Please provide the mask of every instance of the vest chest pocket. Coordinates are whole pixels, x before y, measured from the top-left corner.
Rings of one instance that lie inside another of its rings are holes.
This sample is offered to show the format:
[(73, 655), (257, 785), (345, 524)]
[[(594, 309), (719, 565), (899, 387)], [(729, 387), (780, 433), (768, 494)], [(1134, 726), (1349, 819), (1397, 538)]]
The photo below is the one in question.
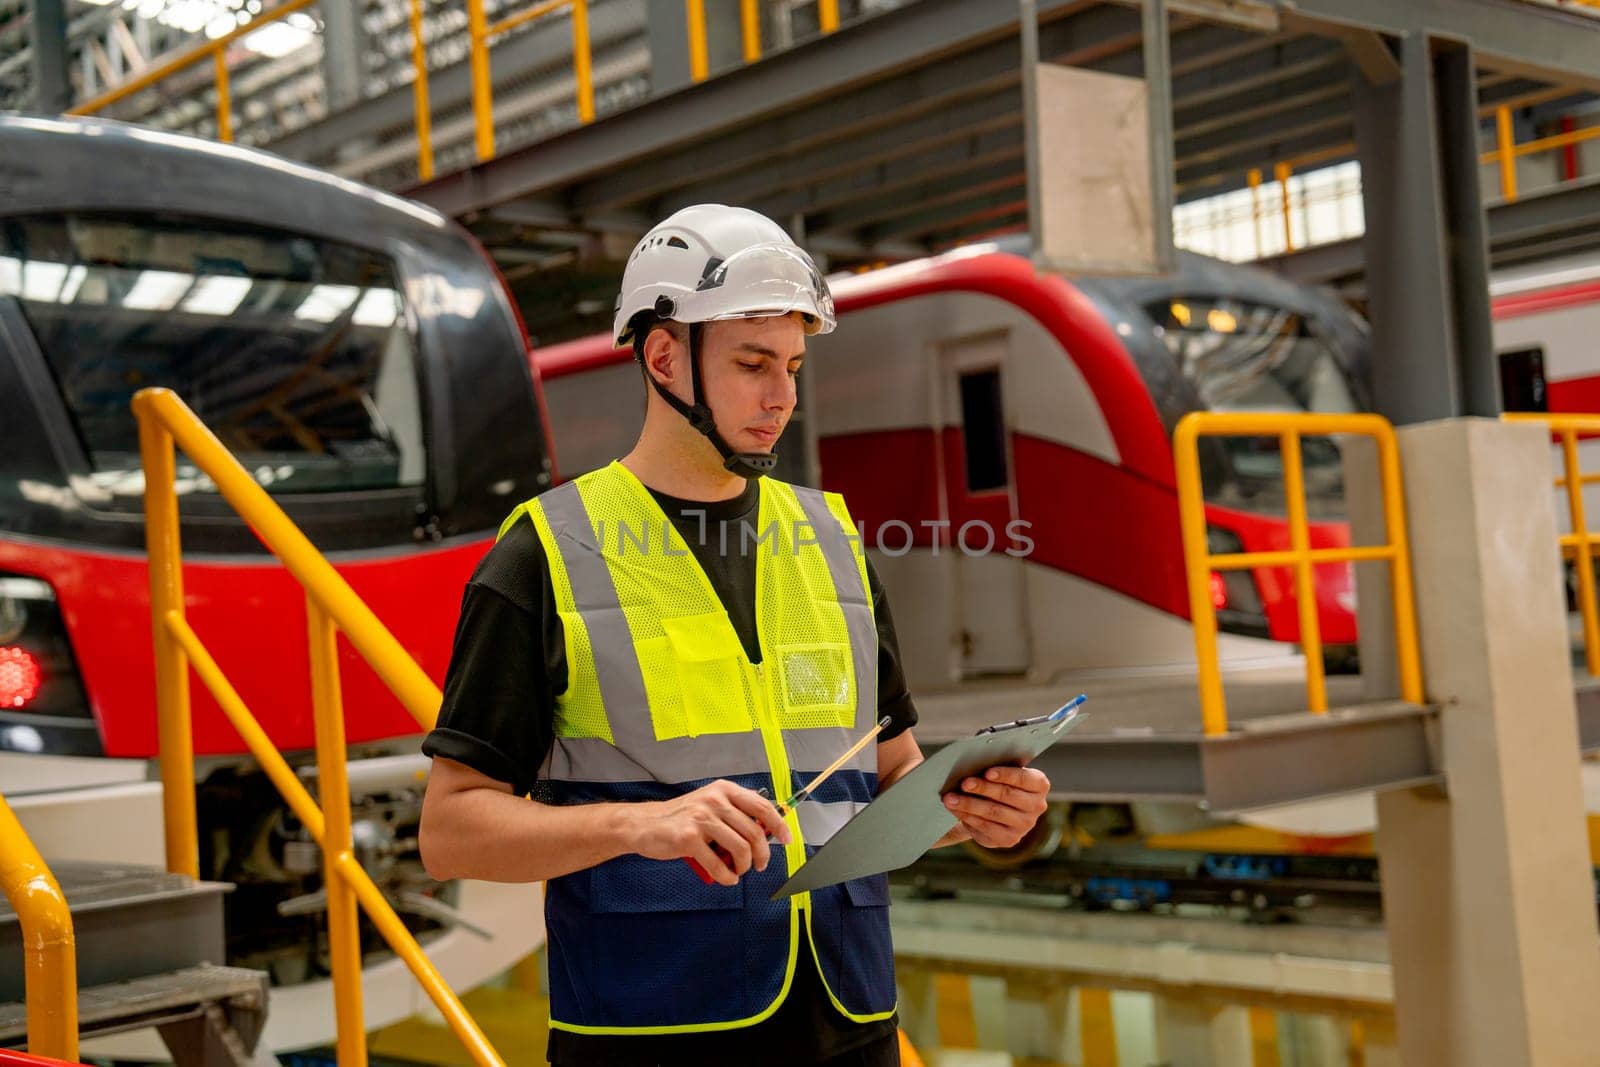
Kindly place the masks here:
[(855, 723), (857, 698), (852, 678), (851, 650), (847, 644), (830, 642), (780, 644), (777, 649), (783, 701), (779, 713), (780, 722), (785, 729), (808, 729), (834, 727), (851, 728)]
[(662, 618), (664, 651), (670, 656), (682, 702), (682, 734), (662, 734), (658, 724), (658, 737), (747, 732), (756, 726), (746, 687), (739, 643), (725, 612), (713, 612), (700, 615)]

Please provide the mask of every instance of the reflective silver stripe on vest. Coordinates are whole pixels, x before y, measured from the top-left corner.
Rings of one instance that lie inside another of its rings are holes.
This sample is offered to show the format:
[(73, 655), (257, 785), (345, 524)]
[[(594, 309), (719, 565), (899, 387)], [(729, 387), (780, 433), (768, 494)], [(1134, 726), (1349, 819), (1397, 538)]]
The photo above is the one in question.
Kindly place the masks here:
[(594, 540), (593, 528), (575, 482), (567, 483), (538, 497), (564, 565), (577, 610), (587, 628), (601, 698), (615, 747), (600, 738), (559, 738), (546, 762), (552, 780), (619, 782), (651, 780), (674, 783), (768, 771), (768, 764), (759, 731), (657, 740), (633, 639), (606, 561)]
[[(819, 772), (830, 765), (865, 732), (813, 728), (784, 730), (782, 735), (791, 768), (797, 772)], [(869, 745), (844, 766), (874, 774), (877, 770), (876, 745)]]
[(828, 840), (859, 811), (867, 806), (866, 802), (846, 801), (823, 803), (812, 801), (804, 801), (798, 807), (796, 812), (804, 841), (809, 845), (819, 846)]
[(800, 486), (791, 486), (813, 530), (833, 581), (850, 637), (857, 691), (857, 707), (854, 728), (858, 732), (866, 730), (876, 721), (877, 691), (877, 634), (868, 593), (863, 586), (862, 575), (850, 540), (829, 508), (822, 491)]

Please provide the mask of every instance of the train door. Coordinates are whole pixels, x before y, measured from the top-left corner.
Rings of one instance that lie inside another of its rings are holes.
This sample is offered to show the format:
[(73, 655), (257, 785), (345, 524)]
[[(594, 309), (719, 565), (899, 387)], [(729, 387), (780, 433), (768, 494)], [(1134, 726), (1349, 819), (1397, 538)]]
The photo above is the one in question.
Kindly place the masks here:
[(1005, 382), (1010, 336), (1004, 331), (944, 342), (939, 348), (947, 529), (943, 530), (944, 547), (953, 554), (955, 581), (953, 636), (962, 677), (1024, 674), (1032, 664), (1023, 560), (1007, 554), (1009, 525), (1018, 516)]

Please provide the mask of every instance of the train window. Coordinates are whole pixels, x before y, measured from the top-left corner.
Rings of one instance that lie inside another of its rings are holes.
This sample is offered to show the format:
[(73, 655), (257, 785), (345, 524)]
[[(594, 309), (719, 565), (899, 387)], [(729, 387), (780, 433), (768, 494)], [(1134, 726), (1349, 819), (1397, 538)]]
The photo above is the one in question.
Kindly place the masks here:
[(998, 367), (961, 373), (959, 382), (968, 492), (1005, 488), (1009, 481), (1006, 453), (1006, 436)]
[(1534, 347), (1500, 352), (1499, 363), (1503, 410), (1509, 412), (1548, 412), (1548, 406), (1543, 347)]
[(92, 466), (94, 481), (118, 497), (143, 492), (137, 429), (129, 407), (133, 393), (146, 386), (172, 387), (269, 491), (291, 493), (397, 488), (422, 484), (424, 459), (416, 348), (393, 265), (380, 255), (312, 237), (218, 222), (168, 216), (59, 214), (0, 221), (0, 296), (16, 297), (61, 390)]
[[(1268, 411), (1346, 413), (1359, 411), (1347, 368), (1332, 344), (1310, 328), (1302, 316), (1288, 309), (1227, 299), (1196, 297), (1175, 299), (1148, 309), (1163, 340), (1208, 409), (1219, 411)], [(1275, 438), (1223, 438), (1232, 468), (1230, 483), (1211, 495), (1225, 498), (1236, 492), (1247, 498), (1282, 494), (1282, 464)], [(1306, 482), (1313, 510), (1332, 504), (1343, 488), (1340, 450), (1331, 438), (1307, 437), (1302, 443)]]

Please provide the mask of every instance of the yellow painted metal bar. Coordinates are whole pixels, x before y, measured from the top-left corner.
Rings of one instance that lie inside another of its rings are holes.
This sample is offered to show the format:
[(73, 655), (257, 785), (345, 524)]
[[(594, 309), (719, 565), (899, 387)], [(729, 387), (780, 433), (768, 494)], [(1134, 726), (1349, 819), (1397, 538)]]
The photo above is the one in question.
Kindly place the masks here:
[[(1520, 157), (1566, 147), (1600, 137), (1600, 126), (1591, 126), (1517, 144), (1511, 151), (1513, 155)], [(1480, 155), (1480, 161), (1486, 164), (1496, 162), (1501, 156), (1504, 149), (1499, 147), (1493, 151)]]
[(1308, 708), (1315, 713), (1326, 713), (1327, 699), (1314, 570), (1309, 557), (1309, 529), (1300, 434), (1295, 429), (1288, 429), (1279, 436), (1284, 469), (1289, 531), (1291, 546), (1297, 556), (1296, 579), (1297, 603), (1301, 640), (1306, 662)]
[[(1210, 569), (1218, 571), (1247, 569), (1269, 566), (1294, 566), (1303, 556), (1292, 550), (1269, 551), (1213, 555), (1209, 557)], [(1311, 549), (1304, 555), (1312, 564), (1323, 564), (1345, 562), (1389, 561), (1395, 557), (1395, 548), (1390, 545), (1341, 548)]]
[(1366, 1035), (1364, 1022), (1358, 1018), (1349, 1022), (1348, 1032), (1347, 1059), (1347, 1067), (1367, 1067), (1366, 1044)]
[(1424, 698), (1412, 571), (1409, 554), (1409, 537), (1406, 519), (1403, 477), (1398, 444), (1392, 425), (1382, 418), (1370, 416), (1373, 428), (1369, 431), (1376, 440), (1387, 542), (1396, 550), (1390, 569), (1390, 582), (1395, 631), (1397, 667), (1402, 700), (1419, 705)]
[(740, 0), (743, 55), (745, 63), (757, 62), (761, 56), (761, 37), (760, 12), (758, 0)]
[(475, 125), (475, 141), (478, 162), (487, 162), (495, 156), (495, 145), (492, 112), (492, 92), (487, 37), (487, 25), (484, 0), (466, 0), (468, 16), (470, 68), (472, 89), (471, 94)]
[(503, 1062), (485, 1036), (418, 945), (382, 894), (352, 854), (345, 852), (334, 860), (342, 879), (349, 884), (376, 928), (412, 972), (474, 1061), (482, 1067), (503, 1067)]
[(1249, 1028), (1252, 1051), (1252, 1067), (1281, 1067), (1276, 1014), (1272, 1009), (1252, 1005), (1248, 1010)]
[(183, 616), (176, 612), (169, 612), (166, 618), (167, 627), (186, 654), (196, 673), (212, 693), (224, 714), (239, 733), (252, 755), (302, 824), (319, 844), (324, 839), (325, 823), (323, 815), (312, 796), (289, 766), (208, 651)]
[(708, 75), (709, 67), (704, 0), (685, 0), (691, 77), (694, 82), (704, 81)]
[(138, 420), (145, 488), (144, 501), (151, 602), (160, 772), (163, 785), (163, 821), (165, 854), (168, 871), (198, 879), (198, 847), (196, 825), (190, 694), (186, 657), (164, 623), (169, 614), (183, 615), (183, 589), (177, 501), (175, 491), (174, 437), (148, 404), (141, 405), (136, 397), (133, 407)]
[(410, 20), (412, 43), (414, 121), (418, 145), (418, 178), (425, 182), (431, 180), (434, 170), (434, 161), (431, 140), (431, 112), (424, 32), (423, 7), (424, 0), (410, 0)]
[[(1297, 595), (1303, 641), (1306, 645), (1308, 704), (1314, 712), (1327, 709), (1315, 599), (1314, 566), (1320, 563), (1389, 561), (1401, 698), (1415, 704), (1424, 700), (1398, 443), (1391, 425), (1378, 415), (1194, 412), (1181, 419), (1174, 433), (1174, 457), (1189, 599), (1196, 644), (1198, 682), (1204, 731), (1209, 737), (1227, 732), (1226, 707), (1217, 656), (1217, 624), (1210, 596), (1210, 574), (1215, 569), (1238, 569), (1268, 565), (1296, 567)], [(1199, 436), (1279, 436), (1283, 452), (1292, 548), (1287, 551), (1211, 555), (1207, 549), (1205, 509), (1198, 456)], [(1313, 550), (1309, 546), (1309, 522), (1306, 512), (1300, 437), (1362, 433), (1377, 442), (1385, 518), (1385, 545)]]
[(1561, 432), (1571, 530), (1578, 535), (1576, 542), (1577, 553), (1575, 567), (1577, 574), (1579, 608), (1583, 623), (1587, 669), (1592, 676), (1600, 674), (1600, 616), (1597, 612), (1597, 604), (1592, 545), (1588, 536), (1578, 451), (1578, 430), (1564, 427)]
[(0, 887), (17, 916), (23, 943), (28, 1053), (68, 1061), (78, 1061), (77, 979), (74, 930), (69, 906), (57, 882), (7, 802), (0, 795)]
[(319, 0), (286, 0), (277, 6), (218, 38), (181, 54), (166, 62), (67, 111), (66, 114), (79, 115), (93, 114), (153, 85), (203, 59), (214, 50), (222, 50), (235, 41), (310, 5)]
[(591, 123), (595, 117), (595, 110), (592, 68), (592, 59), (587, 0), (575, 0), (572, 9), (572, 22), (574, 45), (574, 59), (578, 114), (580, 123)]
[(1287, 252), (1294, 252), (1295, 248), (1292, 235), (1292, 224), (1289, 181), (1292, 174), (1292, 166), (1287, 162), (1279, 162), (1274, 166), (1275, 179), (1279, 183), (1282, 200), (1282, 211), (1285, 248)]
[(230, 84), (225, 49), (219, 46), (214, 51), (214, 74), (217, 104), (218, 139), (225, 143), (231, 143), (233, 139)]
[(1503, 199), (1509, 202), (1517, 199), (1516, 159), (1514, 151), (1514, 133), (1510, 108), (1503, 106), (1496, 109), (1496, 120), (1501, 191)]
[(355, 891), (338, 860), (352, 855), (351, 822), (344, 724), (337, 655), (337, 632), (331, 619), (308, 590), (306, 600), (320, 805), (326, 822), (322, 843), (327, 901), (328, 936), (337, 1023), (337, 1052), (339, 1067), (364, 1067), (367, 1058), (362, 1003), (359, 921)]
[(565, 7), (576, 4), (577, 0), (547, 0), (532, 7), (516, 13), (488, 26), (485, 32), (485, 38), (492, 38)]
[(1197, 658), (1197, 676), (1204, 732), (1208, 737), (1227, 733), (1226, 710), (1218, 656), (1217, 620), (1209, 589), (1209, 567), (1203, 494), (1198, 455), (1198, 437), (1203, 424), (1195, 413), (1181, 419), (1174, 433), (1174, 451), (1183, 545)]
[[(222, 496), (243, 517), (303, 586), (309, 588), (351, 643), (381, 676), (422, 728), (432, 729), (442, 697), (438, 688), (387, 629), (265, 491), (171, 390), (151, 387), (136, 394), (133, 404), (143, 427), (145, 419), (158, 419), (185, 453), (213, 480)], [(164, 467), (153, 467), (146, 452), (146, 514), (155, 529), (150, 501), (165, 497), (170, 503), (172, 567), (176, 569), (177, 531), (175, 497), (171, 497), (172, 463), (169, 445)], [(181, 583), (177, 585), (178, 599), (161, 603), (157, 620), (181, 604)], [(153, 601), (157, 594), (154, 585), (158, 562), (152, 557)], [(158, 481), (168, 487), (166, 492), (150, 489)], [(191, 806), (189, 826), (194, 822)]]
[(819, 25), (822, 33), (830, 34), (836, 31), (839, 25), (839, 11), (838, 0), (818, 0), (818, 7)]
[(1262, 171), (1258, 168), (1251, 168), (1247, 174), (1247, 182), (1251, 191), (1251, 211), (1256, 253), (1256, 258), (1260, 259), (1264, 255), (1263, 244), (1262, 220), (1260, 198), (1260, 187), (1262, 183)]
[(1080, 1018), (1080, 1047), (1082, 1067), (1118, 1067), (1118, 1056), (1111, 989), (1080, 987), (1078, 991)]

